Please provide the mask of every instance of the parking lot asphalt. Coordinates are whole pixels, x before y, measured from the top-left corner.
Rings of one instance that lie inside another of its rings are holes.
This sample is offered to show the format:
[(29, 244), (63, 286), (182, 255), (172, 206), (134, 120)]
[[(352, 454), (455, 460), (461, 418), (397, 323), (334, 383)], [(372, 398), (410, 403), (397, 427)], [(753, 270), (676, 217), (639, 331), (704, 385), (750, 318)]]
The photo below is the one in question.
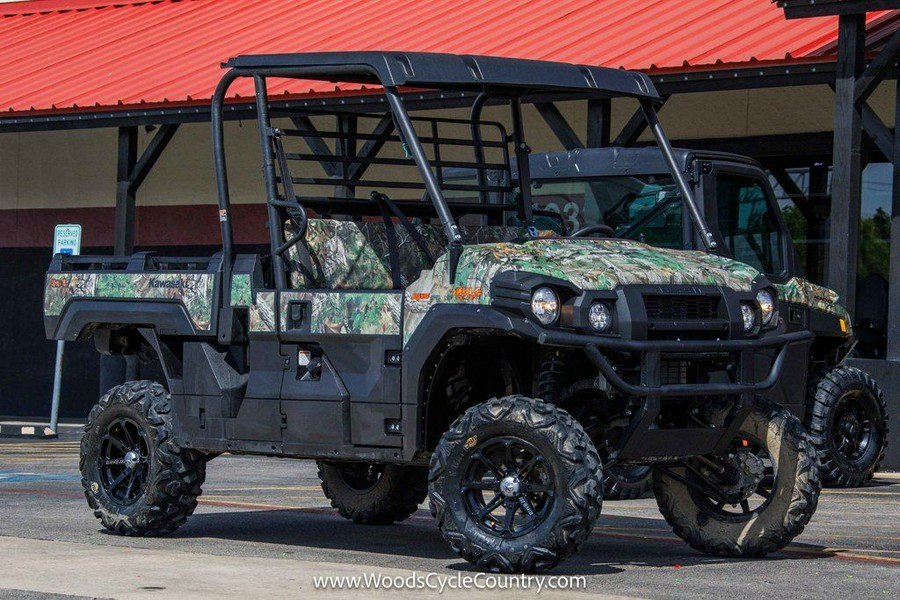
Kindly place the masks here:
[[(449, 577), (475, 574), (476, 570), (449, 550), (424, 505), (406, 522), (392, 526), (357, 526), (339, 517), (321, 493), (313, 461), (223, 455), (210, 462), (199, 509), (183, 528), (163, 538), (128, 538), (105, 533), (87, 506), (80, 488), (77, 430), (69, 429), (56, 441), (0, 439), (0, 597), (25, 598), (78, 596), (127, 598), (160, 597), (282, 597), (316, 595), (327, 597), (372, 597), (376, 591), (314, 590), (312, 576), (376, 573), (393, 576), (433, 573)], [(673, 535), (651, 499), (604, 503), (603, 513), (592, 535), (577, 555), (548, 575), (586, 575), (587, 587), (580, 592), (607, 596), (699, 598), (747, 597), (788, 598), (900, 598), (900, 474), (885, 473), (860, 490), (824, 490), (815, 516), (802, 535), (784, 550), (764, 559), (724, 559), (699, 554)], [(494, 597), (571, 597), (573, 593), (531, 590), (488, 592)], [(430, 591), (382, 591), (381, 595), (422, 598)]]

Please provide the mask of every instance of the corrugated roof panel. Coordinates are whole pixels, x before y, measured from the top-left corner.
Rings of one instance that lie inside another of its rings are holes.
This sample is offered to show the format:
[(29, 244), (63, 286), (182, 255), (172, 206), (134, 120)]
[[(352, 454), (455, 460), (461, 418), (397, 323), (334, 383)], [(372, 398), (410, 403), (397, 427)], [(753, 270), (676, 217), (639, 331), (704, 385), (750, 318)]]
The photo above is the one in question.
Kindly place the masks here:
[[(622, 0), (615, 2), (539, 0), (378, 0), (295, 0), (287, 3), (281, 0), (36, 0), (0, 7), (0, 112), (15, 112), (208, 101), (221, 74), (220, 62), (242, 53), (366, 50), (436, 51), (553, 60), (655, 71), (704, 68), (721, 63), (809, 59), (833, 52), (837, 33), (836, 18), (786, 20), (777, 5), (763, 0)], [(334, 92), (334, 84), (319, 82), (287, 82), (273, 86), (272, 95)], [(869, 23), (896, 28), (899, 15), (884, 11), (869, 14)], [(250, 82), (240, 82), (233, 87), (234, 96), (253, 96)], [(342, 85), (342, 90), (358, 90), (360, 86)]]

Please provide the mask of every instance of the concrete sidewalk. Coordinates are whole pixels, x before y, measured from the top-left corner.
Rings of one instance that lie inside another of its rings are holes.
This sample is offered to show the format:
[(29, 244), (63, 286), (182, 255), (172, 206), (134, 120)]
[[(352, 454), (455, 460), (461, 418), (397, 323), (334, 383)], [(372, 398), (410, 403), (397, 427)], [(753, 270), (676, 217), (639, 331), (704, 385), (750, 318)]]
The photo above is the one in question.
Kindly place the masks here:
[[(380, 593), (395, 599), (418, 599), (428, 595), (438, 596), (438, 590), (315, 589), (313, 576), (354, 576), (376, 572), (388, 577), (409, 577), (413, 571), (329, 562), (315, 562), (299, 560), (224, 556), (209, 554), (118, 547), (0, 536), (0, 554), (6, 563), (0, 571), (0, 597), (16, 596), (16, 590), (81, 597), (129, 599), (162, 598), (220, 599), (264, 597), (268, 599), (308, 597), (310, 593), (335, 598), (370, 598)], [(469, 596), (473, 593), (491, 594), (491, 598), (515, 598), (530, 597), (554, 599), (572, 598), (574, 591), (536, 590), (448, 590), (439, 596), (445, 598)], [(580, 598), (624, 598), (619, 596), (576, 594)], [(454, 577), (452, 573), (441, 577)]]

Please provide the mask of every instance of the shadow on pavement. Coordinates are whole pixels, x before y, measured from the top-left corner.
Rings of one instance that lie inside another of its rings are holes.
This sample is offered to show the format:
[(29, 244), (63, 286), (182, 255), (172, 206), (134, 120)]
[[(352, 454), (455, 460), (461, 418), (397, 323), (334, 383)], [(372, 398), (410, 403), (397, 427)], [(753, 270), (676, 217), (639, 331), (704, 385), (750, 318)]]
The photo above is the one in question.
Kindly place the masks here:
[[(453, 560), (455, 556), (425, 512), (421, 510), (410, 520), (392, 526), (357, 525), (343, 519), (330, 509), (294, 510), (206, 513), (194, 515), (185, 526), (169, 538), (208, 538), (313, 548), (317, 547), (358, 552), (441, 560)], [(590, 538), (575, 556), (553, 570), (553, 574), (603, 575), (621, 572), (624, 566), (641, 566), (667, 568), (722, 564), (752, 560), (804, 560), (834, 556), (821, 546), (797, 543), (790, 552), (780, 552), (763, 559), (746, 559), (708, 556), (695, 551), (671, 533), (660, 531), (662, 520), (637, 517), (604, 515)], [(454, 570), (474, 571), (475, 567), (465, 562), (454, 562), (447, 567)]]

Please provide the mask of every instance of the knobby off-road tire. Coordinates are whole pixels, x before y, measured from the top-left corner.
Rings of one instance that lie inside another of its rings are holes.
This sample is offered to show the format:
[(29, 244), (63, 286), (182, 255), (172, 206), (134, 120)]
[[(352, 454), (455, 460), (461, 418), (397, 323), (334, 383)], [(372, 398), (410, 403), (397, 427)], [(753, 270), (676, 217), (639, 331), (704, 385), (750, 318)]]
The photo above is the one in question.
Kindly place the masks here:
[(205, 478), (206, 457), (197, 450), (179, 448), (172, 439), (172, 433), (169, 394), (160, 384), (149, 381), (134, 381), (112, 388), (91, 410), (81, 443), (80, 467), (83, 487), (88, 503), (105, 528), (121, 535), (152, 536), (170, 533), (180, 527), (193, 512)]
[(391, 464), (375, 465), (337, 461), (332, 462), (318, 461), (318, 474), (322, 488), (332, 507), (337, 509), (340, 515), (359, 524), (389, 524), (405, 520), (415, 512), (427, 495), (427, 468)]
[[(770, 498), (749, 515), (737, 515), (713, 509), (712, 503), (700, 500), (698, 492), (657, 470), (653, 473), (654, 490), (660, 511), (676, 534), (694, 548), (710, 555), (738, 557), (759, 557), (781, 549), (802, 532), (815, 511), (821, 486), (818, 459), (811, 439), (798, 419), (776, 405), (761, 399), (757, 407), (750, 414), (740, 428), (739, 439), (755, 439), (775, 463), (774, 482), (770, 483)], [(672, 469), (683, 477), (691, 477), (686, 468)]]
[[(602, 469), (599, 456), (581, 425), (564, 410), (538, 400), (520, 396), (508, 396), (471, 407), (456, 420), (440, 441), (432, 457), (429, 475), (429, 495), (431, 511), (444, 538), (456, 553), (481, 569), (505, 572), (534, 572), (548, 569), (574, 554), (588, 536), (601, 511), (603, 491)], [(490, 511), (482, 519), (477, 515), (499, 501), (493, 511), (503, 510), (503, 516)]]
[(884, 458), (888, 435), (888, 421), (886, 405), (883, 394), (875, 381), (866, 373), (854, 367), (838, 366), (817, 374), (809, 380), (805, 421), (822, 463), (823, 485), (831, 487), (858, 487), (874, 476)]

